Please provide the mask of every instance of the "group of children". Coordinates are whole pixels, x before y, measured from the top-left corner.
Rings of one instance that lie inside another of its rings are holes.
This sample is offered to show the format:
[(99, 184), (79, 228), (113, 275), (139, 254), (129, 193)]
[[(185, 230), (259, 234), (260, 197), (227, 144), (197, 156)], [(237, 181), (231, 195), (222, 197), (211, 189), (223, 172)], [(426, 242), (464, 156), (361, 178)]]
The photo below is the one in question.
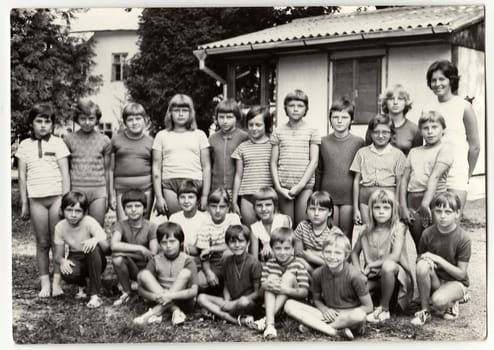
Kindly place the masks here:
[[(208, 138), (197, 129), (192, 98), (178, 94), (171, 99), (165, 117), (165, 128), (152, 139), (145, 131), (148, 120), (143, 106), (130, 102), (122, 112), (125, 128), (110, 140), (95, 129), (102, 114), (97, 105), (88, 100), (80, 100), (76, 119), (81, 129), (61, 139), (51, 135), (55, 117), (48, 103), (35, 105), (28, 116), (33, 135), (22, 142), (16, 154), (19, 160), (19, 180), (23, 218), (31, 217), (36, 235), (37, 259), (41, 283), (40, 297), (62, 295), (61, 279), (80, 286), (76, 298), (89, 298), (88, 307), (98, 307), (103, 303), (98, 291), (109, 254), (123, 294), (112, 304), (117, 307), (130, 301), (134, 291), (155, 306), (133, 320), (137, 324), (161, 322), (163, 312), (171, 311), (173, 324), (182, 324), (195, 302), (211, 313), (230, 322), (261, 331), (267, 339), (277, 337), (275, 320), (282, 310), (295, 319), (330, 336), (338, 335), (348, 338), (366, 322), (381, 322), (390, 318), (390, 304), (395, 301), (404, 310), (419, 293), (421, 308), (411, 322), (420, 326), (430, 320), (432, 308), (448, 320), (458, 317), (458, 302), (467, 299), (468, 276), (466, 271), (470, 255), (470, 240), (458, 224), (466, 196), (466, 183), (478, 156), (478, 136), (470, 105), (463, 104), (462, 123), (452, 122), (456, 137), (463, 126), (463, 140), (449, 136), (447, 145), (441, 141), (451, 117), (438, 109), (424, 111), (417, 125), (406, 119), (411, 99), (402, 86), (396, 85), (384, 92), (383, 113), (371, 119), (367, 132), (370, 144), (350, 133), (355, 108), (345, 97), (335, 100), (328, 114), (333, 133), (324, 137), (304, 120), (310, 102), (302, 90), (291, 91), (283, 100), (288, 122), (274, 129), (269, 108), (257, 106), (246, 112), (247, 133), (236, 126), (243, 116), (235, 100), (220, 101), (214, 113), (219, 130)], [(434, 62), (426, 76), (440, 104), (456, 103), (457, 72), (451, 62)], [(101, 228), (107, 208), (116, 209), (118, 221), (109, 238)], [(168, 220), (159, 226), (148, 220), (153, 209)], [(49, 279), (49, 248), (54, 254), (53, 283)], [(351, 238), (354, 224), (365, 224), (360, 236)], [(381, 295), (375, 309), (371, 295)], [(450, 146), (455, 143), (459, 153), (451, 153)], [(449, 114), (453, 107), (443, 108)]]

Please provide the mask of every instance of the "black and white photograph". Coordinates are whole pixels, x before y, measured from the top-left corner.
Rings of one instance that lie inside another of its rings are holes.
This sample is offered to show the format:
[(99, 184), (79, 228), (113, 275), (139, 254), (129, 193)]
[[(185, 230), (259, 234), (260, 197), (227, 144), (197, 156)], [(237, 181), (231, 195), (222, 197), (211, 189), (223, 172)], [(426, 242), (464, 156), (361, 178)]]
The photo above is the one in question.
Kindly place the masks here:
[(239, 343), (283, 343), (324, 344), (394, 342), (445, 346), (445, 342), (470, 342), (485, 349), (491, 339), (488, 304), (487, 173), (488, 166), (487, 101), (487, 3), (482, 1), (367, 5), (348, 3), (176, 3), (159, 2), (144, 4), (55, 5), (12, 2), (4, 8), (2, 69), (4, 80), (0, 106), (4, 129), (10, 128), (10, 171), (5, 170), (5, 238), (2, 242), (7, 285), (2, 307), (6, 340), (10, 346), (44, 344)]

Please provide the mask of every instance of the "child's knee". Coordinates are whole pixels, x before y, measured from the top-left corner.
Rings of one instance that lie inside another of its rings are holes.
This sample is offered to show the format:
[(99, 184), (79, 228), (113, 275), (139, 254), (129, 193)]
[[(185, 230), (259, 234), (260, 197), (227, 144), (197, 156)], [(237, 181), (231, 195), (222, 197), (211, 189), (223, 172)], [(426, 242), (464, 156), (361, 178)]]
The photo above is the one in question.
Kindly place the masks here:
[(431, 298), (431, 301), (434, 308), (440, 310), (446, 309), (448, 307), (452, 300), (445, 295), (445, 294), (438, 292), (434, 293)]
[(126, 257), (122, 256), (113, 256), (112, 258), (112, 262), (115, 268), (120, 268), (124, 265), (126, 264)]
[(207, 302), (207, 295), (203, 293), (197, 296), (197, 304), (202, 307), (206, 307), (205, 306)]
[(350, 320), (351, 318), (352, 323), (361, 323), (366, 321), (366, 316), (367, 316), (364, 310), (360, 308), (356, 308), (350, 315)]
[(290, 299), (286, 301), (284, 305), (284, 311), (289, 315), (296, 315), (297, 313), (297, 302), (294, 300)]
[(37, 237), (36, 240), (36, 245), (38, 250), (44, 250), (42, 251), (49, 250), (51, 247), (52, 243), (48, 237)]
[(152, 276), (152, 274), (149, 270), (145, 269), (144, 269), (140, 271), (139, 271), (137, 275), (137, 280), (139, 284), (141, 284), (150, 276)]
[(429, 262), (423, 259), (417, 262), (416, 271), (417, 276), (427, 276), (430, 272), (431, 269), (430, 264)]
[(281, 281), (281, 285), (285, 287), (292, 287), (297, 286), (297, 280), (294, 274), (290, 272), (286, 271), (282, 276)]
[(386, 274), (392, 274), (396, 273), (397, 269), (398, 269), (398, 265), (395, 261), (391, 260), (385, 260), (382, 265), (381, 270), (381, 274), (385, 273)]

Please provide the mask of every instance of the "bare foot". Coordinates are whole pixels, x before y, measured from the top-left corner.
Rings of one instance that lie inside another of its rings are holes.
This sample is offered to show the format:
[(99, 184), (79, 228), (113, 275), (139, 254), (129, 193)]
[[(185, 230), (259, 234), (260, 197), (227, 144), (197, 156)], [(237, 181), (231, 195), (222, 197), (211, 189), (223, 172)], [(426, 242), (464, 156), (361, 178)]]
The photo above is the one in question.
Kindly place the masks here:
[(49, 283), (47, 286), (43, 286), (38, 294), (38, 296), (41, 298), (46, 298), (50, 296), (50, 286)]
[(52, 296), (55, 297), (59, 296), (64, 294), (64, 292), (60, 285), (54, 283), (53, 285)]

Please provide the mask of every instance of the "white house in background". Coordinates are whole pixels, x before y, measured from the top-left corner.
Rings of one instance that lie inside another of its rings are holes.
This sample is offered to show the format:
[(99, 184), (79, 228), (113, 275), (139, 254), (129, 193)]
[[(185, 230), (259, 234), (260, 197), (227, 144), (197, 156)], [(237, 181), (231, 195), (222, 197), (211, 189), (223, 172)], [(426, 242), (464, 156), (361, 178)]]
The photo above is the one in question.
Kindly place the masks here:
[(126, 73), (125, 68), (125, 62), (132, 58), (138, 51), (137, 37), (138, 20), (141, 10), (133, 8), (129, 13), (122, 8), (93, 8), (79, 15), (77, 20), (71, 24), (71, 34), (80, 36), (85, 40), (90, 40), (94, 42), (94, 49), (95, 55), (93, 59), (95, 63), (90, 73), (102, 76), (103, 83), (98, 92), (90, 97), (93, 101), (99, 105), (102, 112), (102, 116), (99, 127), (101, 131), (110, 136), (113, 132), (119, 128), (121, 119), (121, 112), (129, 97), (123, 81)]

